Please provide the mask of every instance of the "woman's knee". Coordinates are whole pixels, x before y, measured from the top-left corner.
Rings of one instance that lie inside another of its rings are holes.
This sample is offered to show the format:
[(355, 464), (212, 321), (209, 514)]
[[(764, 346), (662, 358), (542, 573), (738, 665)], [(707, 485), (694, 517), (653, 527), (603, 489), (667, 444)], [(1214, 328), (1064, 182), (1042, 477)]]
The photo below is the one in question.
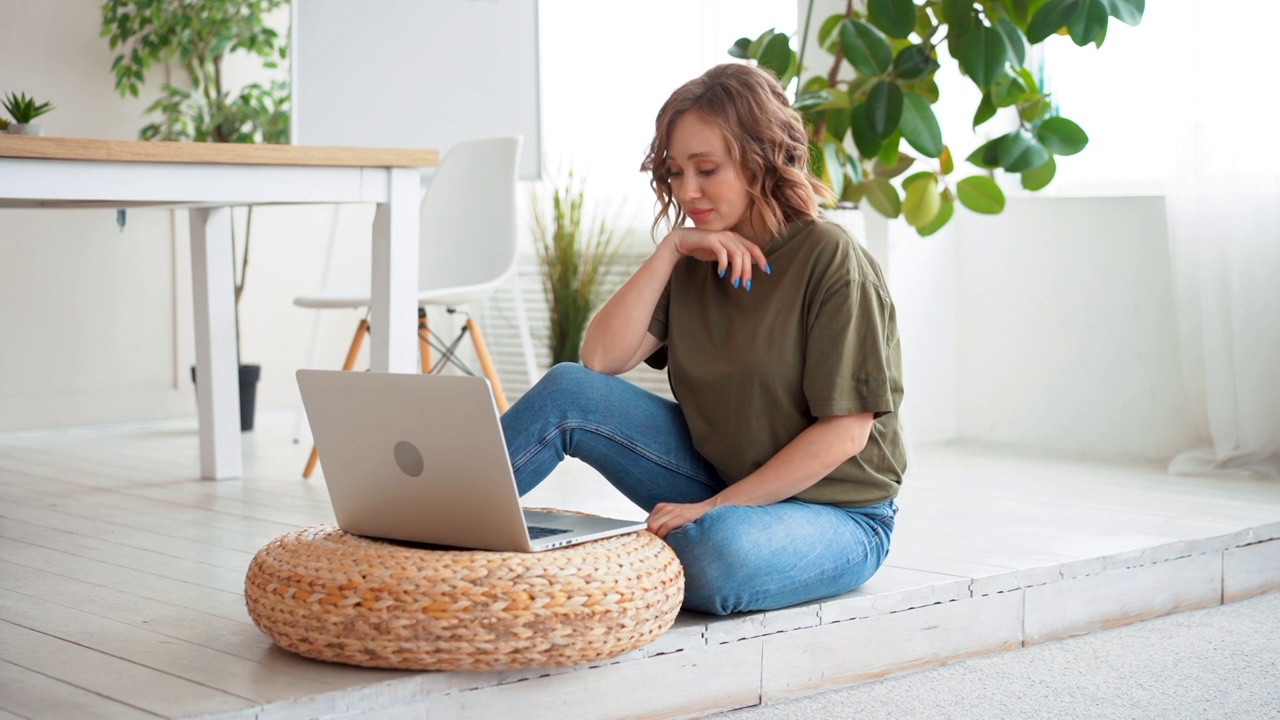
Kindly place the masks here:
[(751, 582), (755, 572), (745, 560), (753, 556), (742, 515), (750, 509), (738, 506), (722, 506), (712, 510), (699, 519), (668, 534), (667, 541), (680, 559), (685, 573), (685, 607), (699, 612), (722, 615), (743, 610), (746, 599), (745, 586)]

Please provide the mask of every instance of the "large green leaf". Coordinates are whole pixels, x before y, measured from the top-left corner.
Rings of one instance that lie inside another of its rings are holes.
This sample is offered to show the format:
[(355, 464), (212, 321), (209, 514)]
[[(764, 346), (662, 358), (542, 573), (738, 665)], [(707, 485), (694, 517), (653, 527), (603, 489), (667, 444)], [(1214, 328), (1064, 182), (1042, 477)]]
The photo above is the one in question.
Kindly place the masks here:
[(1027, 40), (1033, 45), (1041, 43), (1048, 37), (1069, 24), (1078, 13), (1085, 11), (1087, 0), (1050, 0), (1035, 13), (1027, 27)]
[(938, 211), (932, 220), (924, 226), (917, 229), (918, 234), (922, 237), (927, 237), (939, 231), (952, 218), (954, 211), (955, 197), (945, 190), (940, 196), (940, 205)]
[(757, 38), (750, 43), (747, 50), (747, 57), (753, 59), (758, 59), (763, 49), (775, 34), (775, 29), (769, 29), (764, 32)]
[(920, 228), (932, 221), (939, 211), (941, 204), (941, 198), (937, 190), (937, 178), (930, 173), (926, 177), (922, 177), (908, 185), (904, 184), (905, 196), (901, 207), (903, 216), (912, 227)]
[(1019, 27), (1025, 29), (1028, 22), (1038, 8), (1044, 4), (1047, 0), (1001, 0), (1003, 6), (1004, 6), (1010, 17), (1014, 19)]
[(840, 26), (841, 49), (844, 55), (855, 68), (864, 74), (876, 76), (885, 74), (892, 65), (893, 53), (887, 40), (880, 31), (868, 24), (859, 20), (847, 19)]
[(901, 160), (901, 155), (899, 149), (901, 138), (901, 132), (895, 131), (890, 137), (886, 139), (877, 156), (877, 161), (884, 166), (893, 166), (898, 164)]
[(1017, 130), (1000, 137), (996, 141), (1000, 167), (1011, 173), (1021, 173), (1038, 167), (1045, 163), (1051, 156), (1050, 152), (1033, 137), (1021, 130)]
[(899, 127), (905, 140), (920, 153), (928, 157), (935, 158), (941, 154), (943, 147), (941, 132), (936, 117), (927, 101), (915, 93), (905, 93), (901, 119)]
[(867, 117), (871, 131), (877, 138), (884, 139), (893, 133), (898, 128), (903, 112), (903, 93), (901, 89), (896, 83), (885, 80), (881, 80), (873, 86), (867, 98), (866, 105)]
[(900, 38), (906, 38), (914, 29), (916, 18), (914, 0), (871, 0), (868, 4), (868, 16), (872, 23), (891, 37)]
[(1144, 13), (1145, 5), (1145, 0), (1103, 0), (1104, 4), (1111, 15), (1127, 25), (1135, 26), (1140, 23)]
[(816, 109), (825, 109), (830, 104), (832, 97), (829, 90), (821, 90), (819, 91), (803, 92), (799, 94), (792, 106), (796, 111), (801, 113)]
[(1002, 73), (1008, 60), (1008, 50), (1000, 33), (982, 24), (966, 35), (962, 42), (959, 60), (962, 70), (980, 87), (987, 87)]
[(983, 95), (974, 117), (972, 125), (974, 129), (991, 119), (996, 113), (996, 108), (991, 98), (989, 91), (985, 91)]
[(851, 114), (849, 110), (841, 108), (837, 108), (826, 111), (825, 116), (825, 131), (828, 136), (839, 141), (843, 142), (848, 132), (850, 125)]
[(1025, 172), (1021, 176), (1021, 182), (1023, 187), (1030, 191), (1037, 191), (1047, 186), (1052, 180), (1056, 172), (1056, 162), (1051, 155), (1049, 160), (1041, 166)]
[(851, 105), (849, 96), (844, 90), (837, 87), (823, 89), (822, 92), (826, 93), (828, 100), (814, 109), (820, 110), (843, 109), (848, 109)]
[(865, 184), (865, 197), (875, 210), (887, 218), (897, 218), (901, 211), (901, 200), (897, 190), (887, 179), (877, 178)]
[(965, 160), (983, 169), (991, 170), (1000, 167), (999, 145), (1000, 137), (983, 144), (973, 151)]
[(994, 26), (1004, 43), (1013, 62), (1020, 67), (1025, 64), (1026, 56), (1026, 42), (1020, 29), (1008, 18), (1000, 17)]
[(1100, 48), (1106, 34), (1109, 16), (1106, 7), (1101, 0), (1086, 0), (1086, 6), (1084, 10), (1077, 13), (1068, 26), (1070, 35), (1075, 44), (1082, 47), (1092, 42)]
[(893, 70), (896, 77), (901, 80), (913, 80), (935, 72), (940, 66), (934, 56), (932, 48), (923, 44), (913, 44), (899, 52), (893, 63)]
[(878, 138), (871, 129), (866, 110), (866, 103), (861, 103), (850, 112), (851, 128), (855, 144), (861, 156), (867, 158), (875, 158), (879, 153), (883, 144), (882, 139)]
[(886, 166), (882, 165), (877, 161), (873, 170), (874, 176), (889, 179), (899, 176), (908, 169), (914, 165), (915, 158), (905, 155), (899, 155), (896, 163), (891, 166)]
[(833, 37), (836, 30), (844, 19), (844, 14), (834, 14), (825, 19), (819, 29), (818, 38), (821, 47), (826, 48), (829, 42)]
[(780, 80), (786, 76), (794, 58), (794, 53), (790, 48), (788, 35), (779, 33), (772, 36), (762, 49), (759, 59), (759, 66), (772, 72)]
[(1028, 94), (1029, 89), (1018, 76), (1005, 73), (994, 82), (989, 93), (995, 107), (1000, 108), (1012, 106), (1024, 98)]
[(1044, 121), (1036, 130), (1036, 137), (1048, 150), (1057, 155), (1067, 156), (1075, 154), (1084, 149), (1088, 142), (1088, 136), (1082, 128), (1072, 121), (1062, 117), (1053, 117)]
[(998, 214), (1004, 209), (1005, 197), (998, 185), (989, 177), (982, 175), (978, 175), (963, 179), (957, 184), (956, 189), (959, 200), (966, 207), (975, 212), (986, 214)]
[(950, 26), (950, 31), (964, 34), (972, 29), (976, 18), (973, 0), (942, 0), (939, 10), (941, 20)]

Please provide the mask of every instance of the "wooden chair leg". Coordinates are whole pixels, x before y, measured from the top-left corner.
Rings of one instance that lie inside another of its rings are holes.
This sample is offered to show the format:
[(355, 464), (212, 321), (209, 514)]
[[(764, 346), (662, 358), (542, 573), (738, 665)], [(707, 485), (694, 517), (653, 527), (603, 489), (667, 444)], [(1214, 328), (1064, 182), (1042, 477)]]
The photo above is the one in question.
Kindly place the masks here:
[[(353, 369), (359, 356), (364, 338), (368, 332), (369, 326), (368, 320), (361, 318), (342, 369), (347, 372)], [(314, 443), (303, 473), (303, 479), (310, 478), (314, 471), (318, 462), (318, 450)]]
[(475, 320), (469, 317), (467, 321), (467, 328), (471, 336), (484, 373), (491, 384), (496, 404), (500, 413), (505, 412), (508, 408), (508, 403), (504, 393), (494, 364), (482, 334)]
[(424, 375), (430, 373), (432, 369), (431, 352), (431, 346), (427, 339), (429, 337), (428, 320), (425, 308), (420, 307), (418, 315), (418, 332), (421, 361), (421, 371)]

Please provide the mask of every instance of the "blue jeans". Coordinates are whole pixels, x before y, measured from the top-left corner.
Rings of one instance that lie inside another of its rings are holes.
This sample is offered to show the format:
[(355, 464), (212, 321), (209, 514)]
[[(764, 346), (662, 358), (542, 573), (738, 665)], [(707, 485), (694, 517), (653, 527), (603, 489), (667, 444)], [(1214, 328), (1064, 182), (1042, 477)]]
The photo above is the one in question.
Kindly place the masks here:
[[(886, 558), (897, 507), (892, 501), (862, 508), (842, 508), (791, 499), (766, 506), (719, 506), (690, 524), (669, 533), (666, 539), (681, 561), (686, 575), (685, 608), (715, 614), (779, 608), (845, 593), (868, 580)], [(692, 503), (706, 500), (726, 487), (711, 464), (694, 449), (680, 406), (625, 381), (569, 363), (557, 365), (502, 416), (502, 426), (521, 496), (535, 488), (567, 456), (576, 457), (594, 468), (630, 500), (648, 513), (659, 502)]]

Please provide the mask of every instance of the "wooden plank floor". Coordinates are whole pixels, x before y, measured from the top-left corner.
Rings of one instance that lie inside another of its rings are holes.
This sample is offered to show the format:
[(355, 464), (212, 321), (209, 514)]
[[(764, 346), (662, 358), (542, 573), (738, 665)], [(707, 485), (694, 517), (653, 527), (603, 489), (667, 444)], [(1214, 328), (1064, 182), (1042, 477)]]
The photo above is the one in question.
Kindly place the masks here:
[[(302, 525), (334, 521), (322, 480), (299, 478), (309, 445), (291, 443), (292, 414), (266, 414), (245, 438), (246, 477), (217, 483), (199, 480), (194, 422), (0, 435), (0, 718), (177, 717), (447, 717), (534, 708), (563, 717), (568, 696), (591, 716), (688, 715), (775, 700), (978, 653), (1009, 649), (1280, 588), (1280, 484), (1255, 479), (1171, 477), (1158, 467), (1057, 459), (966, 443), (917, 447), (887, 566), (854, 593), (807, 606), (719, 619), (688, 613), (657, 643), (603, 668), (501, 673), (409, 673), (363, 669), (312, 662), (279, 650), (254, 627), (243, 606), (243, 577), (253, 553), (267, 541)], [(641, 519), (642, 514), (585, 466), (569, 462), (525, 501)], [(645, 690), (659, 683), (674, 688), (659, 700)]]

